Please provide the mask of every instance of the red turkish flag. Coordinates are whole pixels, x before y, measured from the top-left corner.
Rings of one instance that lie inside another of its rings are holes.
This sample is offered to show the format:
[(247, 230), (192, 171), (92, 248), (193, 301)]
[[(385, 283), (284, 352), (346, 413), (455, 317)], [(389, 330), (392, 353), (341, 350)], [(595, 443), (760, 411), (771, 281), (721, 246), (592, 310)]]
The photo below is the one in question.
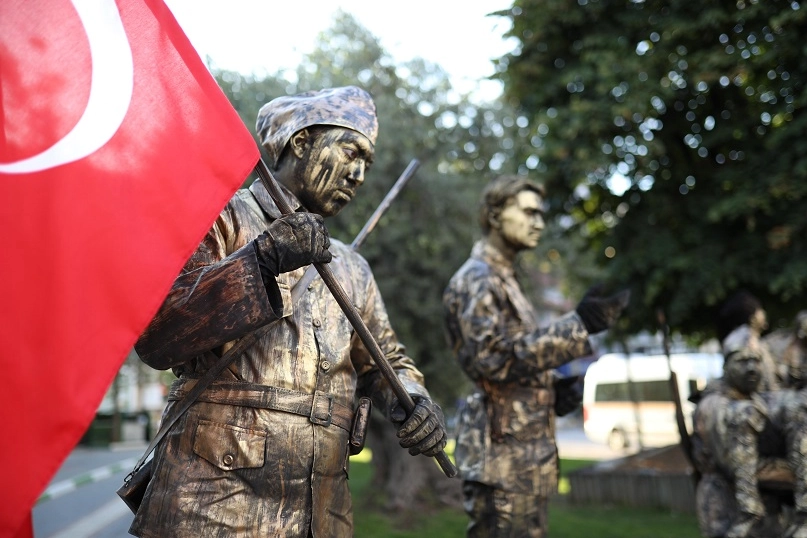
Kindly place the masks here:
[(253, 168), (259, 156), (256, 143), (161, 0), (3, 0), (0, 4), (0, 225), (4, 238), (0, 258), (0, 371), (4, 380), (0, 396), (0, 426), (6, 434), (0, 446), (1, 476), (0, 536), (29, 535), (28, 520), (34, 503), (91, 422), (104, 395), (131, 347), (159, 307), (174, 279), (225, 204)]

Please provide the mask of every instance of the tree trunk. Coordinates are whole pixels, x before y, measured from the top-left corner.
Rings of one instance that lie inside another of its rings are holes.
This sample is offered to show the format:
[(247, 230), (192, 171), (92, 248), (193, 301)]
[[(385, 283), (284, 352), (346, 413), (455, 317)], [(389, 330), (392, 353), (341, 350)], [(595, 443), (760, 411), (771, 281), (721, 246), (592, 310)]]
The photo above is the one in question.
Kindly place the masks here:
[(373, 491), (381, 493), (383, 508), (396, 512), (401, 512), (446, 506), (461, 507), (461, 481), (457, 478), (447, 478), (435, 460), (421, 455), (414, 457), (399, 445), (395, 426), (375, 410), (369, 423), (367, 445), (372, 452), (373, 477), (371, 482)]

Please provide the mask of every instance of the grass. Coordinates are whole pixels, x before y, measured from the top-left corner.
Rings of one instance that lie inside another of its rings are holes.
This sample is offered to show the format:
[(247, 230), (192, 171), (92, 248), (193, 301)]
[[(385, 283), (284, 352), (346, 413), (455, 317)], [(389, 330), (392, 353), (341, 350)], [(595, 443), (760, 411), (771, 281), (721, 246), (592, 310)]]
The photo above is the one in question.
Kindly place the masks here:
[[(561, 462), (561, 494), (550, 500), (549, 515), (550, 526), (549, 538), (656, 538), (695, 538), (700, 536), (695, 516), (673, 514), (663, 511), (607, 506), (578, 506), (570, 504), (564, 494), (569, 488), (565, 475), (573, 470), (595, 462), (584, 460), (563, 460)], [(366, 450), (351, 461), (350, 482), (354, 503), (355, 538), (464, 538), (467, 517), (461, 510), (450, 508), (437, 508), (427, 513), (420, 511), (415, 514), (385, 514), (381, 512), (362, 508), (372, 505), (373, 492), (367, 490), (372, 470)]]

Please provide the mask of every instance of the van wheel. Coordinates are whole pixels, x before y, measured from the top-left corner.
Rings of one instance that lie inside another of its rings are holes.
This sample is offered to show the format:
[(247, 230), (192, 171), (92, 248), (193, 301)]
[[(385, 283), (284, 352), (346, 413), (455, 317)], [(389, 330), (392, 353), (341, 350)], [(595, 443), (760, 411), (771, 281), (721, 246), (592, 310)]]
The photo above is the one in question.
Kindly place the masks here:
[(608, 447), (615, 451), (619, 451), (623, 450), (628, 447), (628, 442), (627, 437), (624, 431), (619, 428), (614, 428), (610, 433), (608, 439)]

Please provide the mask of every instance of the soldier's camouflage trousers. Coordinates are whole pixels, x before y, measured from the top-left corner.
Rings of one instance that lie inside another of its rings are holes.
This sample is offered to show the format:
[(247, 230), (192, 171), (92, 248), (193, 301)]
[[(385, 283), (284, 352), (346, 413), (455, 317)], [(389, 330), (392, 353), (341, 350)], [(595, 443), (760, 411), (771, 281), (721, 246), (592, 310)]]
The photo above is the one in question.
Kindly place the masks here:
[(548, 498), (531, 495), (524, 495), (502, 491), (480, 483), (467, 481), (463, 484), (464, 508), (470, 519), (467, 531), (467, 538), (546, 538), (548, 527)]

